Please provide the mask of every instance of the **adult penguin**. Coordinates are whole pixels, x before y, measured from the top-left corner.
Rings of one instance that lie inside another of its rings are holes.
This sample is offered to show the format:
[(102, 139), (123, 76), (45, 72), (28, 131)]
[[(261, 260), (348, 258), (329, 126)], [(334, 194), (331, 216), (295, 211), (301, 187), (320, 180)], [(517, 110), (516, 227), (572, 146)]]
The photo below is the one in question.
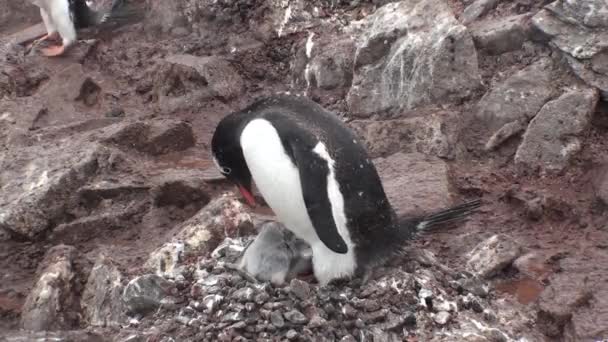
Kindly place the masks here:
[(61, 39), (61, 44), (41, 49), (42, 53), (46, 56), (52, 57), (63, 55), (67, 49), (75, 43), (77, 38), (77, 30), (112, 22), (135, 19), (141, 13), (125, 6), (124, 0), (112, 0), (111, 8), (106, 11), (94, 11), (88, 4), (86, 0), (28, 0), (32, 3), (40, 8), (40, 13), (44, 23), (47, 33), (41, 38), (35, 41), (34, 46), (46, 40), (56, 40)]
[(244, 109), (230, 114), (222, 119), (215, 130), (211, 143), (214, 162), (224, 176), (236, 184), (249, 204), (256, 205), (251, 189), (253, 181), (266, 202), (285, 226), (311, 246), (314, 275), (322, 286), (335, 279), (350, 278), (357, 274), (366, 275), (370, 268), (381, 263), (399, 251), (406, 241), (432, 226), (465, 217), (481, 204), (478, 200), (422, 217), (398, 218), (387, 198), (376, 169), (363, 145), (351, 130), (335, 115), (307, 98), (288, 95), (277, 95), (259, 99)]

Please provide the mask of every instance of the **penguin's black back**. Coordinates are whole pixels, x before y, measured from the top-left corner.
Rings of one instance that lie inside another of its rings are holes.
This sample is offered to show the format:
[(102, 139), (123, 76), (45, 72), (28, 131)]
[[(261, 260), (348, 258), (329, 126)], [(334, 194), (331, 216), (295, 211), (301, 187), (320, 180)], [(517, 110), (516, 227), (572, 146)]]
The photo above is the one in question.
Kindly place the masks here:
[(85, 0), (68, 0), (70, 14), (76, 30), (84, 28), (91, 26), (95, 24), (95, 12), (89, 8)]
[(368, 261), (382, 258), (393, 252), (402, 243), (396, 224), (396, 216), (387, 198), (377, 171), (363, 144), (350, 128), (335, 115), (313, 101), (306, 98), (287, 95), (274, 95), (255, 102), (235, 115), (234, 121), (240, 121), (238, 136), (247, 123), (256, 118), (264, 118), (274, 126), (282, 140), (283, 145), (293, 162), (298, 164), (289, 148), (294, 141), (307, 141), (303, 137), (314, 137), (313, 141), (319, 141), (324, 143), (331, 158), (335, 161), (334, 170), (344, 201), (344, 207), (348, 227), (353, 241), (356, 245), (357, 264), (360, 266)]

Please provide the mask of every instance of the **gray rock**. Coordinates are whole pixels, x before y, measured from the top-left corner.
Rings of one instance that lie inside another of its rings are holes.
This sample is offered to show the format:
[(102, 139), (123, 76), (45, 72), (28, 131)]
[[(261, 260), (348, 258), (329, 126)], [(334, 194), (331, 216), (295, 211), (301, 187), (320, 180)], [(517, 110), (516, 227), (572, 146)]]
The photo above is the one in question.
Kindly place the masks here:
[(348, 124), (364, 142), (371, 156), (376, 157), (385, 156), (399, 152), (417, 152), (448, 159), (453, 157), (455, 141), (454, 132), (448, 130), (449, 113), (438, 112), (411, 118), (384, 120), (353, 120)]
[(474, 248), (468, 255), (468, 260), (466, 266), (469, 271), (481, 277), (489, 278), (495, 275), (501, 271), (506, 267), (521, 254), (521, 249), (520, 245), (506, 235), (501, 234), (499, 235), (494, 235), (488, 239), (483, 241)]
[(272, 311), (270, 315), (270, 321), (274, 326), (278, 328), (282, 328), (285, 324), (285, 321), (282, 314), (281, 315), (280, 311)]
[(153, 202), (157, 207), (170, 206), (175, 206), (181, 208), (191, 205), (195, 205), (201, 207), (209, 203), (210, 199), (209, 191), (204, 180), (205, 175), (202, 170), (194, 169), (167, 169), (161, 174), (153, 178), (150, 182), (157, 185), (152, 189)]
[(48, 250), (41, 265), (38, 279), (26, 299), (21, 312), (21, 326), (26, 330), (34, 331), (53, 330), (67, 330), (77, 327), (78, 321), (78, 314), (74, 311), (77, 306), (77, 295), (74, 287), (75, 283), (74, 262), (77, 255), (76, 249), (72, 246), (58, 245)]
[(581, 150), (581, 141), (578, 136), (587, 129), (599, 98), (598, 92), (594, 89), (571, 89), (558, 98), (546, 104), (530, 123), (515, 156), (516, 164), (535, 170), (540, 169), (544, 171), (561, 171), (567, 166), (571, 158)]
[(243, 303), (252, 301), (254, 297), (255, 293), (255, 292), (252, 288), (248, 287), (244, 287), (237, 290), (232, 294), (232, 298), (236, 299), (238, 301)]
[(289, 340), (295, 340), (298, 336), (299, 335), (298, 332), (292, 329), (290, 329), (286, 334), (286, 338)]
[(485, 14), (492, 9), (498, 4), (500, 0), (475, 0), (467, 6), (464, 11), (460, 18), (463, 24), (467, 25), (473, 22)]
[(0, 182), (3, 186), (0, 190), (0, 227), (13, 233), (30, 239), (52, 227), (53, 223), (62, 222), (69, 204), (74, 199), (78, 189), (96, 176), (104, 159), (109, 158), (110, 152), (105, 148), (99, 145), (80, 141), (71, 141), (59, 146), (39, 145), (18, 149), (12, 149), (0, 154)]
[(252, 224), (251, 217), (242, 203), (234, 195), (223, 195), (213, 200), (192, 217), (186, 221), (180, 224), (172, 241), (167, 243), (151, 253), (145, 264), (147, 270), (163, 275), (172, 274), (179, 275), (182, 269), (181, 261), (188, 256), (194, 255), (207, 256), (227, 237), (236, 237), (240, 232), (251, 228)]
[(451, 318), (451, 314), (449, 312), (443, 311), (441, 311), (434, 315), (433, 319), (437, 324), (441, 325), (445, 325), (449, 322)]
[(192, 128), (190, 124), (184, 121), (168, 119), (148, 121), (138, 121), (126, 124), (118, 124), (111, 126), (106, 130), (101, 138), (104, 143), (115, 145), (128, 149), (134, 149), (141, 152), (156, 156), (172, 152), (182, 151), (194, 146), (196, 139)]
[(526, 123), (525, 120), (517, 120), (506, 124), (496, 131), (489, 139), (484, 148), (487, 152), (495, 149), (510, 138), (524, 131), (526, 127)]
[(608, 99), (608, 73), (606, 69), (608, 56), (606, 50), (608, 46), (608, 4), (602, 0), (567, 1), (559, 0), (548, 5), (533, 17), (532, 22), (533, 27), (541, 34), (541, 39), (547, 40), (564, 54), (573, 71), (582, 79), (590, 85), (600, 89), (604, 98)]
[(517, 72), (485, 94), (477, 105), (476, 114), (477, 119), (481, 121), (482, 125), (488, 129), (488, 138), (503, 130), (510, 131), (504, 125), (517, 125), (513, 122), (526, 122), (533, 118), (547, 101), (551, 98), (553, 91), (551, 83), (552, 63), (550, 59), (541, 59), (541, 60)]
[(586, 284), (582, 276), (574, 277), (567, 274), (563, 274), (552, 278), (551, 283), (542, 293), (538, 300), (537, 313), (537, 323), (542, 332), (548, 336), (555, 338), (561, 335), (565, 325), (570, 322), (573, 313), (583, 306), (587, 305), (593, 296), (591, 290)]
[(454, 17), (450, 8), (445, 0), (424, 1), (418, 0), (390, 3), (380, 8), (373, 14), (365, 18), (361, 24), (364, 32), (357, 46), (353, 84), (346, 99), (350, 110), (356, 117), (368, 117), (375, 113), (392, 112), (419, 107), (431, 104), (443, 104), (459, 100), (469, 95), (480, 86), (480, 78), (475, 47), (467, 30)]
[(216, 56), (209, 56), (203, 57), (183, 54), (181, 55), (172, 55), (165, 58), (167, 63), (177, 65), (194, 69), (206, 82), (214, 95), (225, 100), (230, 100), (240, 95), (244, 88), (244, 83), (241, 77), (235, 69), (231, 66), (229, 62)]
[(292, 323), (297, 324), (305, 324), (309, 321), (308, 320), (305, 315), (298, 311), (294, 309), (292, 309), (284, 314), (285, 318)]
[(301, 300), (305, 300), (309, 298), (311, 294), (310, 285), (307, 283), (301, 280), (297, 279), (292, 279), (289, 286), (290, 290), (295, 296)]
[(471, 27), (471, 34), (477, 47), (483, 49), (492, 55), (498, 55), (503, 53), (520, 49), (527, 37), (526, 24), (530, 17), (528, 14), (507, 17), (496, 20), (486, 21), (478, 24)]
[[(404, 214), (422, 210), (431, 211), (451, 206), (451, 196), (447, 166), (443, 161), (435, 157), (414, 153), (408, 154), (398, 153), (386, 158), (375, 159), (374, 163), (385, 189), (386, 194), (391, 204), (399, 214)], [(416, 195), (420, 193), (425, 193), (424, 199)], [(409, 188), (407, 192), (402, 191)]]
[(205, 312), (210, 313), (214, 313), (220, 306), (223, 300), (223, 297), (219, 295), (215, 294), (211, 294), (204, 297), (202, 300), (205, 310)]
[(119, 326), (127, 320), (124, 314), (125, 309), (122, 300), (122, 295), (123, 287), (122, 283), (123, 277), (111, 258), (102, 252), (99, 255), (90, 274), (81, 299), (81, 306), (84, 312), (84, 317), (90, 326)]
[(326, 90), (330, 90), (338, 88), (349, 88), (352, 82), (353, 74), (353, 68), (355, 49), (355, 44), (353, 40), (349, 38), (343, 38), (337, 41), (332, 35), (330, 39), (321, 38), (318, 42), (315, 38), (314, 34), (310, 34), (305, 43), (297, 54), (292, 66), (295, 82), (304, 86), (308, 89), (315, 88)]
[(144, 315), (156, 309), (162, 305), (164, 300), (170, 293), (171, 284), (163, 278), (156, 275), (149, 274), (133, 278), (125, 287), (123, 293), (123, 300), (127, 307), (127, 310), (132, 314), (140, 314)]

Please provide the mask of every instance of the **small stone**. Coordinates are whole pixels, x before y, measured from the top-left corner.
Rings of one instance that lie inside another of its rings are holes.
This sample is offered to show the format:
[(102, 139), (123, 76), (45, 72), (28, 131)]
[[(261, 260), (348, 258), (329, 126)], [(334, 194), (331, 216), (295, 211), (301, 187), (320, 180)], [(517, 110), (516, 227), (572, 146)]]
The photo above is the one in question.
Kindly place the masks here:
[(298, 332), (292, 329), (286, 333), (286, 338), (290, 340), (293, 340), (297, 338), (298, 336)]
[(440, 311), (436, 315), (435, 314), (433, 318), (436, 323), (440, 325), (444, 325), (448, 323), (451, 317), (450, 313), (449, 313), (445, 311)]
[(282, 314), (278, 311), (272, 311), (270, 315), (270, 320), (273, 325), (278, 328), (282, 328), (285, 324), (284, 318), (283, 318)]
[(477, 245), (468, 255), (469, 259), (466, 265), (468, 270), (475, 274), (485, 278), (490, 278), (500, 272), (521, 254), (521, 247), (514, 240), (503, 234), (493, 236)]
[(290, 289), (293, 294), (298, 298), (301, 300), (305, 300), (309, 298), (310, 296), (310, 288), (309, 284), (303, 281), (296, 278), (297, 279), (292, 279), (290, 283)]
[(305, 315), (298, 311), (294, 309), (292, 309), (292, 310), (285, 313), (284, 315), (287, 320), (295, 324), (304, 324), (308, 322), (308, 320)]
[(245, 319), (245, 315), (243, 311), (238, 311), (234, 312), (231, 312), (225, 315), (222, 320), (225, 322), (237, 322), (241, 321)]
[(340, 339), (340, 342), (355, 342), (357, 341), (355, 337), (349, 334), (345, 336)]
[(253, 312), (255, 310), (256, 306), (256, 305), (257, 304), (249, 302), (251, 303), (246, 303), (245, 305), (245, 309), (249, 312)]
[(263, 304), (267, 302), (270, 298), (270, 297), (267, 292), (263, 292), (258, 294), (254, 297), (254, 302), (257, 304)]
[(311, 328), (318, 328), (323, 327), (327, 325), (327, 320), (322, 317), (318, 315), (314, 315), (310, 320), (308, 326)]
[(345, 304), (341, 310), (344, 315), (349, 318), (354, 318), (356, 317), (358, 313), (357, 310), (353, 308), (350, 304)]
[(254, 295), (255, 293), (253, 289), (249, 287), (245, 287), (240, 289), (239, 289), (233, 293), (232, 297), (236, 299), (240, 302), (249, 302), (253, 300), (254, 299)]
[(147, 275), (139, 276), (130, 281), (125, 288), (123, 294), (123, 299), (128, 308), (131, 313), (146, 314), (162, 305), (163, 301), (170, 292), (171, 284), (163, 278), (153, 274), (149, 274)]
[(463, 278), (458, 281), (459, 285), (466, 291), (474, 295), (484, 298), (489, 294), (489, 287), (481, 280), (475, 277), (470, 278)]
[(202, 301), (202, 304), (206, 313), (211, 313), (215, 312), (220, 305), (223, 299), (223, 297), (219, 295), (215, 294), (211, 294), (204, 297)]

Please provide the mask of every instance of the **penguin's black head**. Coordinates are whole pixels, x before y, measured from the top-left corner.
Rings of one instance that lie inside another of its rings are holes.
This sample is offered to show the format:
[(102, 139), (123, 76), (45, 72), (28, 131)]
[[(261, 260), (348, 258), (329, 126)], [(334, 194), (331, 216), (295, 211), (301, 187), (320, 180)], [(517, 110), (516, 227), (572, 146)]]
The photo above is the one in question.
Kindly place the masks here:
[(255, 206), (255, 200), (252, 194), (251, 185), (252, 177), (244, 157), (240, 143), (240, 136), (246, 120), (245, 116), (238, 114), (232, 114), (225, 117), (217, 126), (212, 139), (211, 146), (214, 162), (223, 175), (237, 186), (244, 197), (251, 206)]

